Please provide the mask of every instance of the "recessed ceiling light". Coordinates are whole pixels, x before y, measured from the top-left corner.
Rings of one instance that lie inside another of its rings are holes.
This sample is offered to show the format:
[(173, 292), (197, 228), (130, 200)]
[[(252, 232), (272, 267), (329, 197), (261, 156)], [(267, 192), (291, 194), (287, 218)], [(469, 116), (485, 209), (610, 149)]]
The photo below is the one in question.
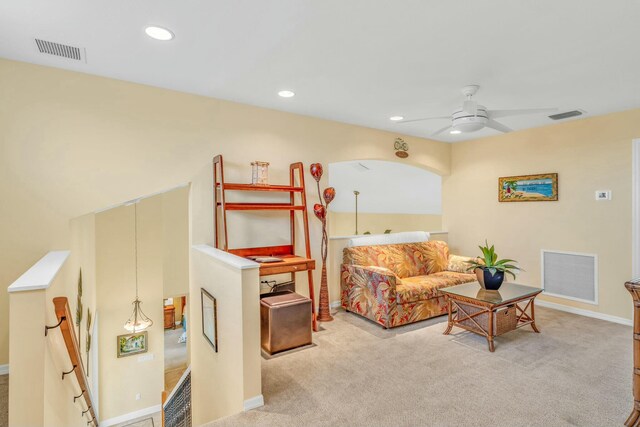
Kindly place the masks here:
[(150, 37), (157, 40), (164, 41), (168, 41), (174, 39), (174, 34), (168, 29), (156, 26), (149, 26), (145, 28), (145, 33)]
[(404, 117), (402, 116), (391, 116), (389, 119), (392, 121), (400, 121), (404, 119)]
[(295, 94), (293, 91), (287, 90), (281, 90), (283, 91), (279, 91), (278, 94), (281, 97), (286, 98), (290, 98), (296, 95)]
[(452, 130), (451, 129), (450, 134), (455, 135), (463, 133), (460, 131), (462, 130), (454, 130), (456, 129)]

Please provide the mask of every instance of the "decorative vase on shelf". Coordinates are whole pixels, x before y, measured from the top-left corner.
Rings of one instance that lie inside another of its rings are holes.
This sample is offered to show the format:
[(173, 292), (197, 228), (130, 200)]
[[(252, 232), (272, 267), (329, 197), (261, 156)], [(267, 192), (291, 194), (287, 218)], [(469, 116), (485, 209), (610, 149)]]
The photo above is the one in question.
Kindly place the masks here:
[(315, 216), (322, 222), (322, 229), (321, 252), (322, 259), (321, 282), (319, 296), (318, 316), (317, 320), (321, 322), (328, 322), (334, 320), (330, 313), (328, 286), (327, 279), (326, 262), (328, 250), (328, 237), (326, 229), (328, 211), (328, 207), (335, 196), (335, 190), (332, 186), (327, 188), (321, 193), (319, 183), (323, 173), (323, 169), (321, 163), (315, 163), (310, 166), (310, 172), (317, 184), (318, 194), (320, 202), (315, 204), (313, 208)]
[(255, 161), (251, 163), (252, 169), (252, 185), (268, 185), (268, 169), (269, 163), (261, 161)]

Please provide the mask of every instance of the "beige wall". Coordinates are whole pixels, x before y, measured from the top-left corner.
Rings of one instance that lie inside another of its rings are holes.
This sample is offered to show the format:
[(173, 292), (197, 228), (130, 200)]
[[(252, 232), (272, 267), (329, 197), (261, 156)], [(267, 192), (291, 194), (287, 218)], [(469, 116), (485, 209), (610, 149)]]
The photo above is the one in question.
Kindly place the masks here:
[[(358, 231), (360, 235), (367, 231), (373, 234), (382, 234), (385, 230), (390, 229), (395, 232), (423, 230), (428, 231), (440, 231), (442, 227), (442, 215), (414, 214), (390, 214), (358, 213)], [(331, 236), (342, 236), (355, 234), (355, 213), (335, 212), (331, 212), (328, 223)]]
[[(83, 315), (80, 327), (82, 345), (86, 347), (87, 330), (86, 326), (87, 318), (87, 310), (90, 309), (92, 314), (92, 332), (94, 327), (97, 314), (96, 309), (96, 288), (95, 231), (95, 214), (88, 214), (71, 220), (69, 226), (71, 238), (70, 245), (71, 252), (68, 262), (70, 270), (74, 272), (76, 278), (67, 283), (67, 292), (70, 296), (69, 303), (73, 314), (77, 311), (77, 278), (82, 270), (82, 283), (83, 293), (82, 297)], [(82, 350), (81, 354), (85, 367), (88, 371), (94, 393), (97, 395), (97, 367), (91, 361), (87, 363), (87, 352)], [(98, 352), (98, 344), (93, 340), (91, 352)]]
[[(271, 161), (271, 182), (285, 182), (288, 164), (295, 161), (328, 163), (335, 161), (358, 159), (400, 160), (394, 156), (393, 142), (397, 134), (270, 110), (77, 73), (0, 59), (0, 195), (3, 201), (0, 205), (0, 236), (0, 288), (5, 288), (49, 249), (69, 247), (68, 221), (82, 214), (185, 183), (216, 154), (223, 153), (228, 163), (228, 179), (243, 182), (250, 181), (250, 162), (257, 159)], [(411, 145), (411, 156), (406, 162), (443, 174), (449, 173), (450, 145), (408, 136), (402, 136)], [(8, 362), (7, 296), (3, 289), (0, 295), (0, 365)], [(314, 255), (318, 257), (319, 223), (312, 218)], [(261, 232), (252, 225), (247, 231), (247, 240)], [(309, 199), (312, 204), (316, 197), (310, 190)]]
[(180, 296), (174, 296), (173, 299), (173, 305), (175, 309), (174, 314), (175, 312), (175, 318), (176, 322), (180, 322), (182, 315), (182, 299), (186, 297)]
[[(45, 360), (44, 356), (46, 345), (46, 341), (42, 331), (42, 325), (48, 321), (46, 314), (46, 291), (34, 291), (14, 293), (11, 297), (11, 323), (14, 327), (11, 336), (11, 360), (14, 364), (9, 380), (10, 391), (8, 408), (9, 416), (9, 426), (44, 426)], [(36, 403), (31, 405), (30, 401)]]
[[(139, 362), (136, 355), (122, 360), (116, 357), (116, 336), (127, 333), (122, 326), (131, 313), (135, 290), (134, 218), (133, 205), (123, 205), (99, 212), (81, 216), (70, 221), (71, 247), (72, 251), (68, 263), (73, 271), (83, 271), (83, 287), (84, 319), (82, 327), (82, 343), (86, 341), (86, 309), (90, 306), (94, 316), (100, 315), (98, 340), (93, 340), (93, 351), (100, 351), (100, 371), (93, 360), (88, 364), (94, 397), (100, 399), (98, 407), (106, 406), (100, 413), (101, 421), (160, 404), (160, 394), (156, 391), (158, 378), (163, 389), (163, 365), (164, 343), (162, 302), (155, 304), (156, 298), (163, 297), (165, 288), (186, 294), (188, 290), (188, 257), (185, 253), (188, 248), (188, 186), (141, 199), (138, 205), (138, 226), (139, 288), (144, 311), (155, 323), (150, 334), (149, 353), (153, 354), (154, 361)], [(70, 306), (75, 314), (75, 282), (67, 284), (71, 295)], [(142, 394), (139, 401), (134, 400), (136, 392)], [(150, 375), (151, 381), (137, 375)], [(149, 299), (144, 296), (148, 291), (153, 295)], [(84, 363), (87, 367), (86, 356), (83, 352)], [(182, 313), (178, 307), (176, 318)]]
[(189, 185), (174, 190), (166, 192), (161, 195), (162, 210), (163, 252), (163, 279), (164, 297), (170, 297), (176, 295), (185, 295), (188, 291), (189, 285), (188, 280), (189, 258), (189, 201)]
[[(506, 134), (490, 138), (453, 144), (452, 153), (452, 175), (444, 178), (444, 226), (449, 232), (449, 241), (455, 251), (471, 256), (478, 252), (477, 245), (487, 239), (495, 245), (500, 256), (516, 259), (525, 270), (517, 281), (540, 287), (540, 250), (545, 249), (597, 254), (599, 258), (599, 305), (584, 304), (558, 298), (540, 297), (550, 301), (629, 319), (633, 310), (623, 283), (631, 277), (631, 140), (640, 136), (640, 109)], [(559, 176), (559, 202), (501, 203), (497, 201), (497, 177), (540, 173), (557, 172)], [(595, 201), (595, 190), (612, 190), (612, 201)]]
[[(57, 321), (52, 301), (54, 297), (65, 296), (70, 301), (76, 297), (77, 269), (68, 257), (47, 289), (12, 293), (10, 298), (11, 318), (11, 350), (10, 354), (11, 366), (9, 404), (9, 425), (18, 427), (57, 426), (86, 426), (88, 418), (80, 415), (87, 408), (83, 399), (73, 401), (73, 396), (80, 394), (80, 389), (74, 374), (67, 376), (63, 382), (60, 374), (71, 369), (71, 363), (60, 329), (52, 329), (45, 338), (42, 325), (55, 325)], [(70, 309), (75, 319), (75, 313), (70, 304)]]
[[(100, 420), (109, 419), (160, 404), (161, 393), (164, 388), (164, 357), (163, 300), (162, 208), (161, 197), (142, 199), (137, 205), (138, 225), (138, 288), (143, 311), (155, 322), (148, 330), (148, 353), (117, 358), (116, 336), (127, 333), (122, 326), (132, 313), (132, 302), (135, 298), (136, 269), (134, 205), (122, 206), (96, 214), (96, 260), (97, 308), (100, 313), (99, 329), (100, 373)], [(139, 360), (144, 356), (152, 356), (153, 360)], [(140, 400), (134, 400), (137, 393), (141, 395)]]
[[(188, 328), (191, 347), (192, 393), (192, 416), (194, 425), (201, 425), (207, 422), (242, 411), (245, 400), (261, 395), (261, 373), (258, 269), (243, 270), (232, 267), (196, 249), (191, 250), (191, 281), (190, 294), (198, 297), (191, 299), (189, 306), (189, 317), (192, 327)], [(217, 308), (217, 323), (218, 351), (216, 352), (202, 334), (201, 289), (205, 289), (216, 298)]]

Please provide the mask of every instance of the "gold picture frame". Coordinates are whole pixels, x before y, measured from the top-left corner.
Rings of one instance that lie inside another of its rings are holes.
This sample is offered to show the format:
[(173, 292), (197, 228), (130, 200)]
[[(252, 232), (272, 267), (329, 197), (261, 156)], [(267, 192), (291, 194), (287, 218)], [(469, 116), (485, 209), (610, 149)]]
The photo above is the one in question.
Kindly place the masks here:
[(544, 173), (546, 174), (524, 175), (518, 176), (500, 177), (498, 183), (498, 198), (499, 202), (519, 202), (542, 201), (558, 201), (558, 173)]
[(119, 358), (147, 352), (148, 350), (148, 332), (146, 331), (122, 335), (117, 336), (117, 357)]

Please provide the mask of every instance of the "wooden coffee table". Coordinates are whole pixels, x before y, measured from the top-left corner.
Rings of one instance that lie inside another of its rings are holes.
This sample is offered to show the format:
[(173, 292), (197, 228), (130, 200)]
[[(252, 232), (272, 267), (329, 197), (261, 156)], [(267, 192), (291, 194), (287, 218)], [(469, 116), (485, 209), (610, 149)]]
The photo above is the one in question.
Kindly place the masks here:
[(446, 297), (448, 308), (448, 326), (444, 332), (445, 336), (450, 333), (454, 325), (486, 337), (491, 352), (495, 350), (494, 337), (529, 324), (536, 333), (540, 332), (535, 323), (534, 300), (537, 295), (542, 292), (543, 289), (511, 283), (503, 283), (499, 290), (493, 291), (483, 289), (477, 281), (440, 289), (440, 294)]

